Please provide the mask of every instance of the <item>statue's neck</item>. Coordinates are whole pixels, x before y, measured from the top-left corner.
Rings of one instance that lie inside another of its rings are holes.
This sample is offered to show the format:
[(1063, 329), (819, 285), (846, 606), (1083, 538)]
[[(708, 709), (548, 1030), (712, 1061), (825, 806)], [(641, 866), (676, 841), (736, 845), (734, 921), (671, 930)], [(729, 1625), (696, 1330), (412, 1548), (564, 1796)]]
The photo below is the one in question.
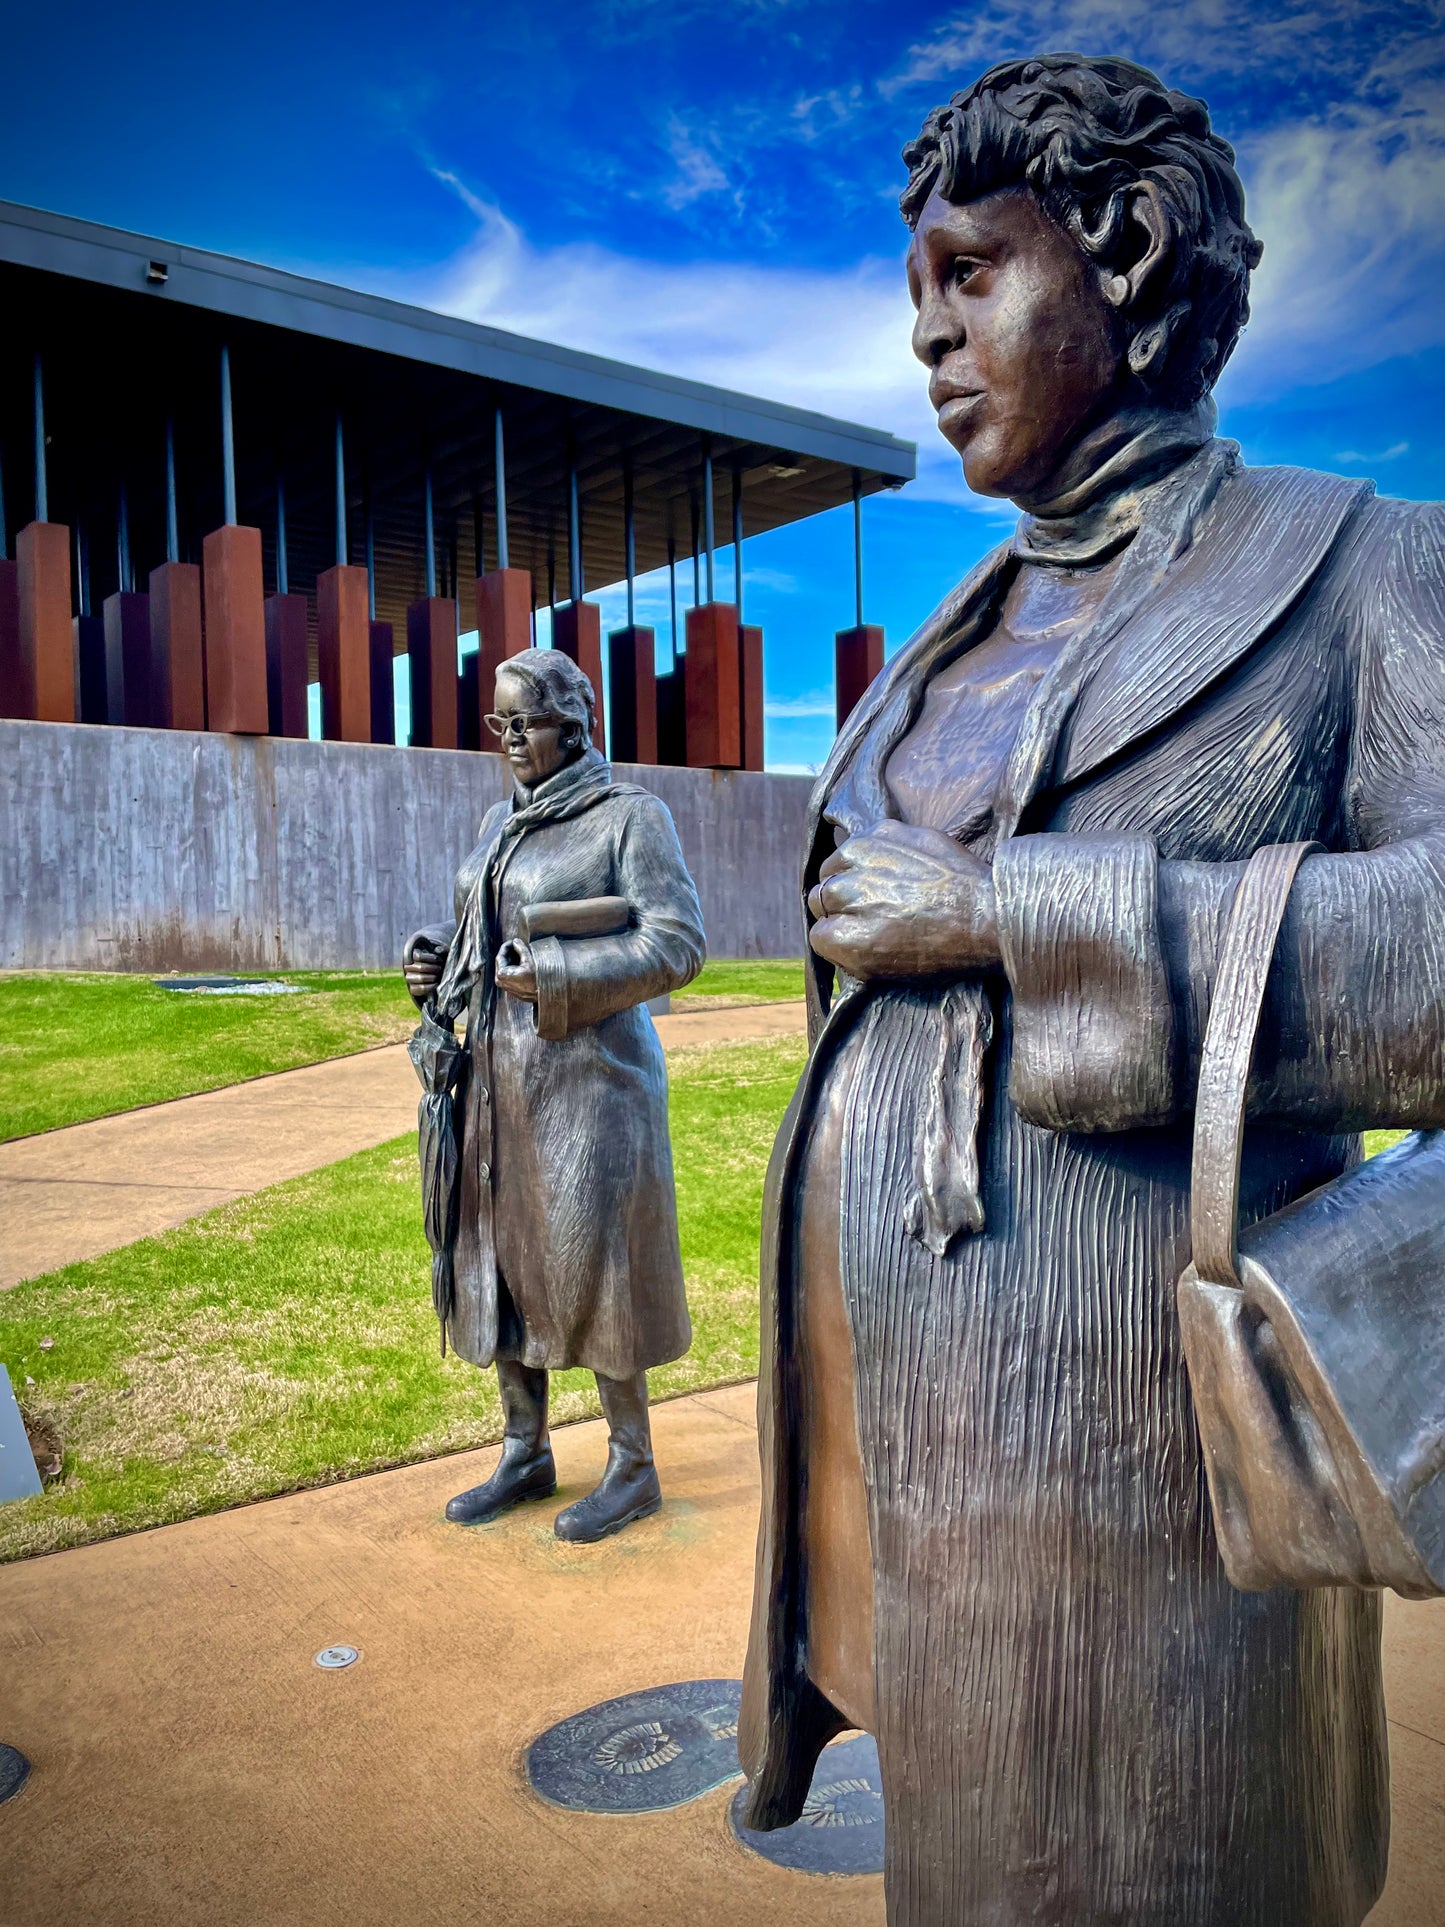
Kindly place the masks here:
[(1191, 408), (1182, 410), (1137, 406), (1124, 408), (1095, 425), (1076, 443), (1045, 486), (1016, 502), (1025, 513), (1042, 520), (1074, 516), (1103, 498), (1146, 481), (1176, 465), (1214, 436), (1218, 414), (1212, 398), (1207, 396)]

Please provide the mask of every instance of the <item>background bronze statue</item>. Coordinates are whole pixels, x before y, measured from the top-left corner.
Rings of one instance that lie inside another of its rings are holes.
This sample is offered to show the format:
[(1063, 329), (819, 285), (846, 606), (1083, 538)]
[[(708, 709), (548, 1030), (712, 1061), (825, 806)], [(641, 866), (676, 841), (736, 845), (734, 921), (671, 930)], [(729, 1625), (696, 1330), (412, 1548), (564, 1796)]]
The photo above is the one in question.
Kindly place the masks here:
[(741, 1736), (754, 1827), (796, 1818), (822, 1744), (849, 1724), (877, 1734), (885, 1792), (892, 1927), (1355, 1927), (1383, 1884), (1389, 1808), (1377, 1593), (1297, 1572), (1271, 1591), (1237, 1591), (1220, 1561), (1175, 1302), (1189, 1255), (1194, 1088), (1226, 919), (1245, 864), (1261, 846), (1312, 840), (1289, 895), (1254, 1055), (1239, 1212), (1246, 1227), (1346, 1169), (1364, 1125), (1445, 1126), (1445, 515), (1376, 497), (1369, 486), (1296, 470), (1250, 470), (1215, 432), (1211, 389), (1247, 317), (1248, 274), (1259, 258), (1230, 151), (1195, 102), (1128, 62), (1053, 56), (1000, 66), (932, 115), (905, 155), (915, 347), (971, 488), (1018, 503), (1023, 519), (890, 664), (843, 730), (815, 790), (805, 878), (813, 1049), (770, 1168), (764, 1231), (763, 1514)]
[(490, 811), (456, 881), (456, 923), (419, 933), (407, 942), (403, 970), (415, 1001), (467, 1016), (467, 1059), (456, 1101), (461, 1122), (448, 1328), (453, 1349), (477, 1366), (496, 1364), (506, 1424), (502, 1458), (492, 1478), (449, 1502), (448, 1519), (479, 1524), (521, 1500), (551, 1495), (557, 1485), (547, 1428), (548, 1372), (581, 1365), (595, 1372), (610, 1435), (607, 1467), (598, 1488), (557, 1515), (558, 1537), (591, 1542), (657, 1509), (661, 1495), (650, 1444), (646, 1369), (682, 1356), (691, 1340), (679, 1251), (663, 1054), (645, 1002), (688, 983), (702, 965), (705, 947), (698, 903), (666, 805), (646, 790), (612, 782), (610, 766), (591, 745), (594, 699), (588, 678), (561, 652), (527, 650), (498, 672), (493, 726), (511, 766), (516, 793)]

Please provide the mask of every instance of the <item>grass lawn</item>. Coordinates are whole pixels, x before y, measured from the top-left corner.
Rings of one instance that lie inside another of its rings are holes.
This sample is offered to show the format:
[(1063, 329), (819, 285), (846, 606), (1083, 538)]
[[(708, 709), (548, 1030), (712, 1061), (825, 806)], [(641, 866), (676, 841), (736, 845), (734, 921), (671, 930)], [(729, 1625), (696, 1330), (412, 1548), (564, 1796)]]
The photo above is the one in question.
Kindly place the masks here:
[[(200, 996), (161, 989), (147, 976), (116, 974), (0, 973), (0, 1142), (408, 1038), (417, 1021), (398, 971), (387, 972), (285, 973), (279, 980), (302, 987), (304, 995)], [(675, 1008), (705, 1008), (803, 996), (802, 963), (751, 961), (710, 963)]]
[[(496, 1440), (502, 1429), (494, 1376), (438, 1354), (414, 1140), (406, 1137), (225, 1207), (170, 1232), (0, 1293), (0, 1353), (29, 1417), (59, 1438), (64, 1470), (41, 1497), (0, 1507), (0, 1560), (41, 1552)], [(684, 1259), (695, 1337), (689, 1356), (650, 1375), (659, 1396), (739, 1381), (757, 1371), (757, 1267), (761, 1190), (768, 1149), (805, 1057), (802, 1038), (681, 1050), (671, 1055), (672, 1125)], [(553, 1410), (558, 1421), (599, 1411), (590, 1373), (557, 1374)]]

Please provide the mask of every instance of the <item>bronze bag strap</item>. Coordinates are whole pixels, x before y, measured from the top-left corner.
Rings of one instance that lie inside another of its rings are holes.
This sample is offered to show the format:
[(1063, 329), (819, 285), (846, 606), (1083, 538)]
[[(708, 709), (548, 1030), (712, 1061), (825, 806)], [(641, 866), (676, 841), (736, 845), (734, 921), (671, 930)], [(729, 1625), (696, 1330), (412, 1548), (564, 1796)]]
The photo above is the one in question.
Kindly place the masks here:
[(1250, 859), (1231, 906), (1209, 1015), (1198, 1080), (1191, 1183), (1191, 1230), (1194, 1266), (1199, 1276), (1217, 1284), (1239, 1287), (1236, 1246), (1242, 1145), (1248, 1076), (1269, 973), (1292, 886), (1303, 859), (1323, 846), (1310, 841), (1264, 847)]

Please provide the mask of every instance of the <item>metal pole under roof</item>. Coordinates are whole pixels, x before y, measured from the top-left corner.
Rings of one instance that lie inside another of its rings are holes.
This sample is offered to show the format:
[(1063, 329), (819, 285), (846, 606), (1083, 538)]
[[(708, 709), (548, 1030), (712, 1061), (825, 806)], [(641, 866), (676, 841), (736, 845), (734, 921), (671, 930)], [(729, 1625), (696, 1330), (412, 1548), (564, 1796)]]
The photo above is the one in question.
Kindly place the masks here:
[(855, 550), (855, 603), (856, 607), (855, 622), (860, 630), (864, 625), (861, 499), (861, 473), (855, 468), (852, 475), (852, 492)]
[(693, 607), (699, 606), (700, 598), (699, 561), (699, 510), (696, 494), (690, 495), (690, 526), (693, 575)]
[(632, 467), (629, 459), (624, 468), (624, 516), (625, 562), (627, 602), (627, 625), (629, 629), (635, 626), (635, 583), (636, 561), (634, 500)]
[(735, 584), (735, 602), (740, 623), (743, 611), (743, 557), (742, 475), (740, 465), (735, 465), (732, 472), (732, 512)]
[(677, 652), (678, 627), (677, 622), (676, 561), (676, 546), (674, 538), (669, 534), (667, 542), (672, 651), (675, 663)]
[(73, 532), (73, 560), (78, 598), (78, 612), (81, 617), (87, 617), (89, 613), (89, 587), (86, 568), (81, 524), (78, 517)]
[(284, 478), (278, 473), (276, 484), (276, 583), (278, 596), (289, 594), (289, 578)]
[(227, 526), (237, 522), (237, 505), (231, 373), (228, 345), (222, 344), (220, 360), (223, 485), (223, 520)]
[(584, 593), (581, 536), (581, 519), (578, 478), (574, 453), (569, 462), (568, 530), (570, 597), (574, 603), (582, 601)]
[(366, 504), (365, 529), (366, 564), (368, 579), (368, 614), (370, 622), (376, 620), (375, 532), (374, 513), (370, 493), (368, 489)]
[(174, 418), (168, 413), (166, 423), (165, 446), (166, 529), (166, 562), (173, 564), (179, 561), (178, 507), (176, 481)]
[(495, 410), (494, 441), (495, 482), (497, 511), (497, 546), (499, 571), (509, 567), (507, 507), (503, 410), (499, 407)]
[(335, 448), (335, 477), (336, 557), (338, 566), (345, 566), (349, 560), (345, 466), (344, 437), (342, 416), (338, 410), (336, 417)]
[(127, 483), (123, 479), (119, 486), (117, 510), (117, 551), (118, 587), (123, 592), (131, 592), (134, 586), (131, 565)]
[(35, 480), (35, 521), (48, 522), (48, 496), (43, 371), (41, 354), (37, 352), (34, 357), (33, 378), (34, 412)]
[(713, 466), (710, 442), (704, 440), (704, 527), (706, 558), (706, 578), (707, 600), (710, 605), (714, 599), (714, 554), (715, 538), (714, 515), (714, 487)]
[(430, 599), (436, 597), (438, 592), (437, 582), (433, 487), (430, 463), (425, 466), (424, 477), (425, 577), (425, 594)]
[(547, 557), (548, 585), (548, 601), (549, 611), (555, 609), (556, 603), (556, 571), (555, 552), (552, 534), (549, 530)]
[(475, 575), (479, 578), (485, 574), (484, 537), (484, 509), (480, 490), (473, 492), (472, 503), (475, 561)]

